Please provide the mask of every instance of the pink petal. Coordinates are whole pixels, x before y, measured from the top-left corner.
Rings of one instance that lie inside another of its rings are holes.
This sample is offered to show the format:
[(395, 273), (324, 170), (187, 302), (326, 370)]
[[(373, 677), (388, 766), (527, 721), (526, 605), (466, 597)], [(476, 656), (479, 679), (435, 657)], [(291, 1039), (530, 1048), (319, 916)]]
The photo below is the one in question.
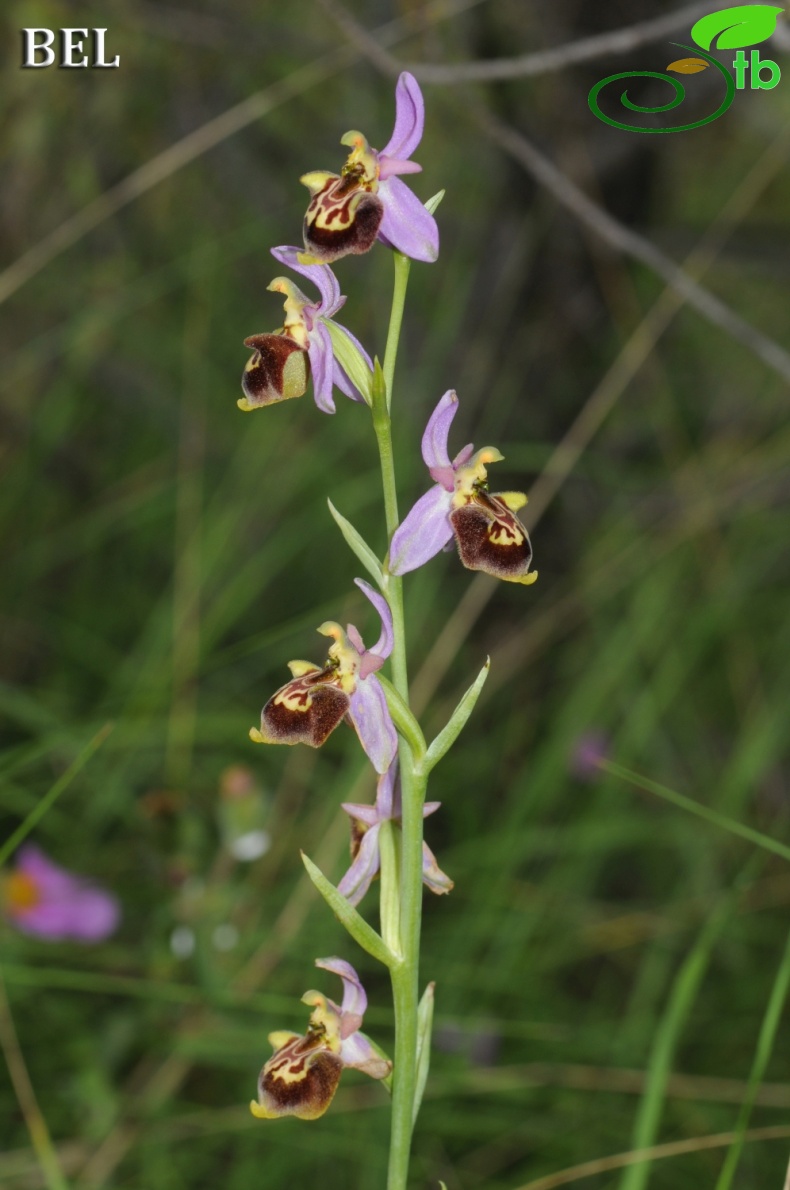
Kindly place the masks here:
[(430, 263), (437, 259), (439, 251), (439, 237), (438, 226), (434, 218), (411, 190), (398, 177), (391, 177), (379, 184), (378, 196), (385, 208), (377, 237), (387, 245), (415, 260)]
[(386, 146), (382, 149), (380, 155), (406, 160), (410, 157), (422, 139), (424, 123), (424, 102), (421, 90), (415, 77), (408, 72), (402, 72), (397, 82), (395, 95), (396, 107), (395, 124), (392, 135)]
[(474, 445), (470, 443), (464, 446), (458, 453), (453, 460), (452, 466), (456, 469), (464, 465), (471, 458), (474, 453)]
[(374, 805), (355, 803), (341, 803), (341, 808), (352, 818), (356, 819), (370, 827), (377, 825), (381, 820), (377, 807)]
[(386, 156), (379, 154), (379, 181), (382, 182), (393, 176), (400, 175), (415, 174), (421, 172), (423, 167), (414, 161), (407, 160), (403, 160), (393, 157)]
[(396, 575), (402, 575), (417, 568), (434, 556), (452, 539), (453, 531), (449, 516), (452, 506), (452, 497), (442, 486), (437, 484), (418, 500), (393, 535), (389, 553), (389, 571)]

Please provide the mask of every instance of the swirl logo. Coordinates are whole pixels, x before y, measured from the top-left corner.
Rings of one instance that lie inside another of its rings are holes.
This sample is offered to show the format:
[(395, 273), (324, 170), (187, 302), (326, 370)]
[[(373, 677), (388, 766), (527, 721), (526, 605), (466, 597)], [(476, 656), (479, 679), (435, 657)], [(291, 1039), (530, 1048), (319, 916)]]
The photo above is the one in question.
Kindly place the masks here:
[[(672, 43), (694, 55), (674, 60), (661, 72), (645, 70), (620, 72), (606, 77), (592, 87), (588, 96), (589, 108), (598, 119), (621, 130), (650, 134), (665, 134), (692, 130), (713, 122), (725, 113), (732, 104), (736, 90), (745, 89), (748, 72), (751, 89), (772, 89), (779, 81), (781, 73), (777, 63), (759, 57), (757, 50), (752, 50), (749, 62), (742, 48), (758, 44), (773, 35), (779, 14), (785, 10), (771, 5), (754, 4), (732, 7), (709, 14), (696, 22), (691, 31), (691, 37), (699, 48)], [(714, 112), (692, 122), (667, 126), (646, 126), (614, 118), (601, 109), (599, 98), (603, 89), (622, 80), (639, 79), (657, 79), (669, 84), (674, 94), (668, 102), (654, 106), (638, 104), (631, 99), (627, 86), (619, 95), (620, 105), (628, 111), (642, 115), (655, 115), (673, 111), (685, 101), (686, 93), (683, 84), (667, 72), (685, 75), (697, 74), (710, 67), (719, 72), (724, 83), (724, 97)], [(733, 64), (735, 78), (725, 66), (707, 51), (714, 49), (738, 49)]]

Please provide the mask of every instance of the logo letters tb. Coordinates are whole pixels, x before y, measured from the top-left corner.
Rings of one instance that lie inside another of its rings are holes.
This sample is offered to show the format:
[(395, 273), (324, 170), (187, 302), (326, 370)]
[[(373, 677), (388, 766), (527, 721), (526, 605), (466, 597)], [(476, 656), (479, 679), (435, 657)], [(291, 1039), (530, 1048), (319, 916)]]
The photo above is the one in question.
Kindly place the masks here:
[[(746, 83), (746, 72), (750, 71), (750, 89), (772, 89), (779, 83), (781, 76), (780, 67), (774, 61), (760, 58), (758, 50), (752, 48), (749, 62), (743, 50), (739, 49), (733, 62), (733, 66), (736, 76), (736, 89), (745, 89)], [(767, 70), (770, 75), (763, 79), (762, 72)]]

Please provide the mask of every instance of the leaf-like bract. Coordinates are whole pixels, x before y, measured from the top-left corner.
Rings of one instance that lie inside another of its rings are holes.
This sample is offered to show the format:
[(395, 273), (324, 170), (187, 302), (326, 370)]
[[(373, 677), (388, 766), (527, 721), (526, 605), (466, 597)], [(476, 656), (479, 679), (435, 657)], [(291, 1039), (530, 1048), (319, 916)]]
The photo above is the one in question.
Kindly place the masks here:
[(784, 9), (775, 6), (762, 4), (750, 4), (727, 8), (707, 15), (696, 22), (691, 31), (691, 37), (702, 49), (735, 49), (756, 45), (768, 39), (774, 32), (778, 16)]

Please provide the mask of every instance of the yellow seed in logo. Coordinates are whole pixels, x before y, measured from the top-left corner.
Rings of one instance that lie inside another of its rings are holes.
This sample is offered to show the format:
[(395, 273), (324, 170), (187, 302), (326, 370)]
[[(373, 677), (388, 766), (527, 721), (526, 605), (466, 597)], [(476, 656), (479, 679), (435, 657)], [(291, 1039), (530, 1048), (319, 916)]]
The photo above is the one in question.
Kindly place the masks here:
[(667, 70), (683, 74), (690, 74), (697, 73), (708, 68), (708, 64), (704, 59), (691, 57), (674, 61), (666, 67)]

